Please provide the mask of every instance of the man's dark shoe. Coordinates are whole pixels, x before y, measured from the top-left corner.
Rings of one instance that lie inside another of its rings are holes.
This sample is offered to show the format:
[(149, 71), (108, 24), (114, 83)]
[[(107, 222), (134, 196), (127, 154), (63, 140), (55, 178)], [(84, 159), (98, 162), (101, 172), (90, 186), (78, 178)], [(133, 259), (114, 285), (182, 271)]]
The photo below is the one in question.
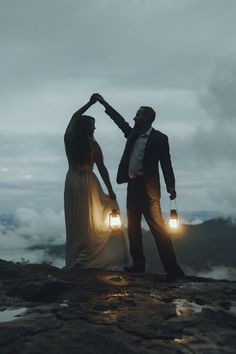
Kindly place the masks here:
[(124, 269), (126, 273), (145, 273), (145, 266), (143, 265), (144, 266), (136, 265), (132, 265), (134, 266), (126, 267)]
[(185, 277), (185, 273), (183, 272), (181, 268), (179, 268), (176, 272), (172, 273), (167, 273), (166, 278), (166, 282), (174, 282), (180, 279), (183, 279)]

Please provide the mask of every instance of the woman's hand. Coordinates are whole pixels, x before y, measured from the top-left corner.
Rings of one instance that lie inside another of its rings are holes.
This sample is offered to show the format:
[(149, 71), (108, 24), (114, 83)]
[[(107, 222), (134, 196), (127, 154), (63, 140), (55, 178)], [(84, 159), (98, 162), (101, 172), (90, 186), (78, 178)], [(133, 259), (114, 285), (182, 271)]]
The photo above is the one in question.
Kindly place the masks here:
[(103, 105), (107, 105), (107, 103), (103, 97), (98, 93), (94, 94), (96, 95), (97, 101), (101, 103)]
[(100, 94), (97, 93), (95, 93), (91, 95), (89, 102), (91, 104), (95, 104), (98, 100), (98, 95)]
[(116, 193), (115, 195), (114, 191), (110, 191), (109, 193), (109, 197), (114, 200), (116, 200)]

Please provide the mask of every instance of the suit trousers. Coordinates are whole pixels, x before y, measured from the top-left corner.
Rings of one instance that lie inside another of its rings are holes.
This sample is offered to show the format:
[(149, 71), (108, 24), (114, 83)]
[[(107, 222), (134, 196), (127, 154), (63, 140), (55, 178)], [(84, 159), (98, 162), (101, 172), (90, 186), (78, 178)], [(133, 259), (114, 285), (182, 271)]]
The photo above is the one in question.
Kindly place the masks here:
[(149, 195), (146, 188), (144, 178), (137, 178), (128, 182), (127, 199), (128, 234), (130, 245), (130, 251), (134, 264), (141, 267), (145, 265), (145, 259), (143, 249), (141, 223), (142, 214), (143, 215), (154, 237), (159, 254), (165, 271), (169, 274), (173, 274), (177, 272), (179, 267), (176, 258), (171, 239), (165, 228), (165, 225), (162, 216), (160, 204), (160, 198), (156, 195)]

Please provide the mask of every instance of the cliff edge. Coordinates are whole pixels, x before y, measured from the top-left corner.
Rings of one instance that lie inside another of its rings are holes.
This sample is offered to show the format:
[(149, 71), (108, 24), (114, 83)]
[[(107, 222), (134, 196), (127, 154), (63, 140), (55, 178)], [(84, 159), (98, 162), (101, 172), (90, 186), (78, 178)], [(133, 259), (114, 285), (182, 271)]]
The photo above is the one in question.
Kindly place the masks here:
[(187, 353), (236, 353), (235, 329), (236, 325), (236, 282), (195, 277), (187, 277), (184, 281), (177, 283), (165, 283), (163, 275), (152, 274), (136, 275), (129, 275), (117, 272), (98, 270), (83, 270), (76, 267), (69, 269), (61, 269), (45, 264), (25, 264), (0, 261), (0, 354), (7, 354), (17, 353), (21, 354), (48, 353), (53, 354), (76, 353)]

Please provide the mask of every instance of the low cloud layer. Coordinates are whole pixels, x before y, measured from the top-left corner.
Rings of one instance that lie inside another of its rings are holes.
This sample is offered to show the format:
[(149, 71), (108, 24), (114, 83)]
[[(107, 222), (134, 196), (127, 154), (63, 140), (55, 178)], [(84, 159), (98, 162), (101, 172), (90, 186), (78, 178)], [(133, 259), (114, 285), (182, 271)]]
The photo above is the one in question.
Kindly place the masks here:
[[(59, 245), (64, 244), (66, 239), (65, 232), (64, 215), (63, 211), (59, 212), (49, 209), (45, 209), (39, 212), (34, 209), (29, 207), (25, 208), (21, 207), (16, 210), (13, 218), (13, 222), (4, 223), (2, 218), (0, 225), (0, 259), (17, 262), (24, 262), (39, 263), (46, 262), (62, 268), (65, 264), (64, 258), (56, 257), (48, 254), (46, 247), (42, 249), (32, 249), (33, 246), (44, 245)], [(218, 279), (236, 280), (236, 269), (222, 265), (216, 266), (212, 266), (206, 265), (202, 265), (202, 270), (197, 272), (185, 265), (184, 268), (187, 274)], [(201, 222), (200, 220), (196, 220), (192, 223), (197, 223)], [(148, 271), (154, 271), (152, 268)]]
[(18, 208), (14, 215), (14, 223), (10, 225), (0, 225), (0, 231), (1, 249), (16, 248), (25, 248), (41, 244), (61, 244), (65, 242), (65, 236), (64, 213), (62, 212), (57, 213), (50, 209), (45, 209), (40, 212), (38, 212), (31, 208)]
[(236, 280), (236, 269), (231, 267), (219, 266), (214, 266), (216, 267), (211, 267), (210, 269), (203, 271), (197, 273), (196, 275), (201, 277), (207, 277), (215, 279), (225, 279), (229, 280), (234, 281)]
[(52, 256), (49, 256), (45, 249), (30, 249), (31, 247), (39, 245), (56, 245), (65, 243), (65, 233), (64, 214), (62, 211), (58, 213), (50, 209), (45, 209), (40, 212), (28, 207), (29, 208), (18, 208), (14, 215), (13, 223), (7, 224), (0, 224), (0, 258), (11, 261), (38, 263), (49, 262), (59, 267), (64, 266), (64, 258), (56, 258)]

